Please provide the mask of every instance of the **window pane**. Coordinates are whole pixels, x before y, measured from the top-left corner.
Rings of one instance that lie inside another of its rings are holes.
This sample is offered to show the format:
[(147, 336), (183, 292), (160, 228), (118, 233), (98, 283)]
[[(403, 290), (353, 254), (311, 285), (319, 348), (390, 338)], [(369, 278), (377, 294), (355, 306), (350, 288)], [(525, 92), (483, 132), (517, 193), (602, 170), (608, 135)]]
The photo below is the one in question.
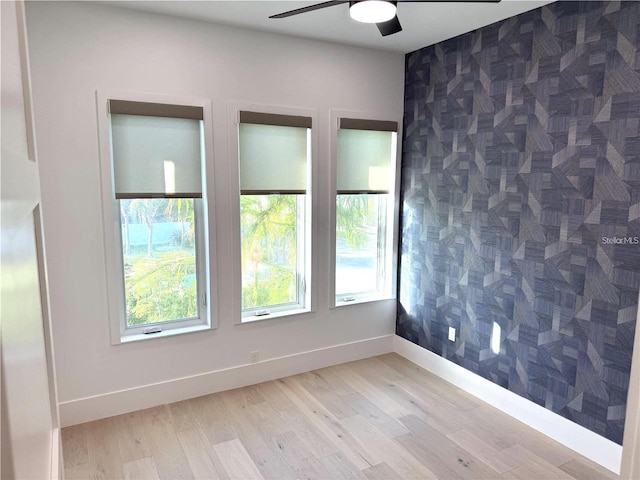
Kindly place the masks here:
[(380, 214), (386, 195), (364, 194), (338, 194), (336, 200), (336, 295), (372, 292), (379, 289), (379, 269), (382, 253), (379, 247), (382, 243), (379, 238)]
[(298, 302), (297, 271), (298, 260), (297, 247), (299, 206), (303, 201), (305, 195), (241, 195), (242, 276), (242, 309), (254, 309)]
[(142, 199), (120, 200), (122, 228), (127, 326), (169, 321), (179, 319), (198, 317), (195, 234), (194, 199), (177, 198), (175, 199)]

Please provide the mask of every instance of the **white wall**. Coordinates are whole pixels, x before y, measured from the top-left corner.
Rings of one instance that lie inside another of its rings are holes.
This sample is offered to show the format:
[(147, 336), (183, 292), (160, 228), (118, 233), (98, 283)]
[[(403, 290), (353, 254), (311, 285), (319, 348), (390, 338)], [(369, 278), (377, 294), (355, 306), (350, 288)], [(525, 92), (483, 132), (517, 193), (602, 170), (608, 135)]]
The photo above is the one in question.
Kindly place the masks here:
[(59, 437), (55, 399), (54, 377), (50, 368), (52, 353), (50, 345), (47, 311), (46, 276), (42, 266), (43, 249), (40, 242), (39, 213), (40, 194), (31, 109), (23, 2), (4, 1), (0, 3), (1, 13), (1, 140), (1, 221), (2, 239), (0, 259), (1, 282), (0, 297), (0, 412), (1, 433), (0, 478), (5, 479), (35, 479), (58, 478), (60, 474), (58, 453)]
[[(329, 204), (327, 160), (329, 137), (329, 109), (388, 113), (391, 119), (403, 116), (404, 55), (255, 32), (85, 3), (31, 2), (27, 7), (36, 124), (38, 132), (43, 208), (58, 379), (63, 424), (75, 421), (70, 410), (91, 397), (246, 364), (251, 350), (259, 350), (264, 360), (391, 334), (395, 331), (395, 301), (388, 301), (329, 310), (328, 292), (329, 240), (327, 223)], [(217, 222), (216, 250), (220, 274), (219, 297), (219, 328), (215, 330), (114, 346), (110, 345), (101, 211), (95, 91), (108, 89), (212, 98), (214, 119), (215, 206)], [(309, 315), (234, 326), (230, 301), (232, 286), (224, 279), (234, 266), (229, 255), (232, 239), (229, 178), (229, 144), (228, 101), (318, 109), (319, 124), (313, 131), (319, 135), (319, 229), (316, 313)]]

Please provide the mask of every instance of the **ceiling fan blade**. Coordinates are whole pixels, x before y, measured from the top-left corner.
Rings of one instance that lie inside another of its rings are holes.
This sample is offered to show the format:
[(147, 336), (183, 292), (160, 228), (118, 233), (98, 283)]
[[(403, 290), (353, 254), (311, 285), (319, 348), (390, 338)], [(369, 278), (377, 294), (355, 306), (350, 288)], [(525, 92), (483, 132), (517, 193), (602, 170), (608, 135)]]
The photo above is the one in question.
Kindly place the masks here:
[(378, 23), (376, 24), (380, 32), (383, 37), (397, 33), (403, 30), (398, 19), (397, 15), (391, 19), (385, 22)]
[(395, 0), (399, 3), (500, 3), (502, 0)]
[(349, 3), (349, 0), (336, 0), (332, 1), (327, 1), (313, 5), (296, 9), (278, 14), (270, 16), (269, 19), (276, 18), (285, 18), (296, 15), (313, 11), (345, 3)]

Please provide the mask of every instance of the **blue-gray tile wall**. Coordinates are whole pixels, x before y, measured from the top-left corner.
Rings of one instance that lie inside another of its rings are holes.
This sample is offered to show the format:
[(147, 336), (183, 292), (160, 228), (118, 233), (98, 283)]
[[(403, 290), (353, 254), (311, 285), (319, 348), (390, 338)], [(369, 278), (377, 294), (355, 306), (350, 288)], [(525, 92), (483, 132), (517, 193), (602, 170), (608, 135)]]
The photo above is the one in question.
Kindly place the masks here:
[[(571, 2), (558, 2), (406, 55), (405, 108), (402, 175), (402, 225), (397, 334), (621, 445), (622, 441), (640, 276), (640, 2)], [(499, 354), (490, 349), (494, 322), (501, 328)], [(456, 342), (447, 341), (448, 326), (458, 329)]]

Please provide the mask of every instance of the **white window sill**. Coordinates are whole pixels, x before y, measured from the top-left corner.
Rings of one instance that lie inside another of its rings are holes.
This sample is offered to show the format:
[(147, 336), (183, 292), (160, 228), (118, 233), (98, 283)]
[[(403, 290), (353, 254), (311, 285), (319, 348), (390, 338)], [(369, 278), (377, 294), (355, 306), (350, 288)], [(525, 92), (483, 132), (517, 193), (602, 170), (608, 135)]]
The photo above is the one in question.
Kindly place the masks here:
[(203, 331), (212, 329), (211, 325), (196, 325), (192, 326), (169, 329), (160, 332), (149, 334), (134, 334), (122, 335), (120, 339), (120, 344), (130, 343), (140, 341), (161, 338), (190, 333)]
[(245, 324), (278, 318), (284, 318), (284, 317), (300, 315), (310, 313), (313, 311), (307, 308), (293, 308), (288, 310), (276, 311), (271, 313), (267, 315), (263, 315), (257, 316), (253, 315), (249, 316), (243, 316), (239, 324)]
[(353, 305), (360, 305), (365, 303), (369, 303), (383, 301), (395, 300), (395, 297), (386, 295), (379, 295), (375, 295), (363, 296), (358, 298), (357, 296), (355, 300), (346, 301), (342, 300), (337, 300), (333, 306), (331, 307), (332, 309), (337, 308), (347, 307)]

